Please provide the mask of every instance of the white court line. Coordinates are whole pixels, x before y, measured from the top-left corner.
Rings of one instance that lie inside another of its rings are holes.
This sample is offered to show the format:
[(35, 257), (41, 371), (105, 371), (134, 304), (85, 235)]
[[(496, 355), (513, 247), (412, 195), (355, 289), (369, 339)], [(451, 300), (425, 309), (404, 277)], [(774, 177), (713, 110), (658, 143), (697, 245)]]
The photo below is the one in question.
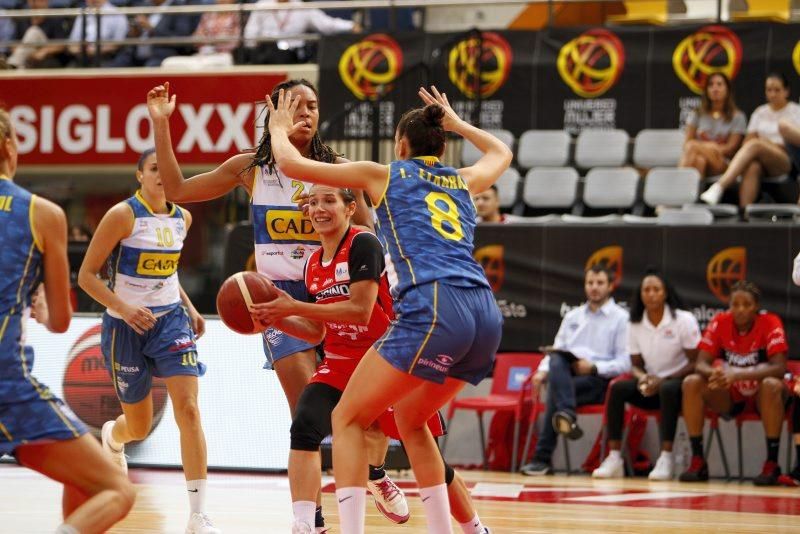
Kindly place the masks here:
[(562, 499), (563, 501), (584, 502), (618, 503), (645, 500), (670, 499), (689, 497), (707, 496), (713, 494), (700, 492), (651, 492), (647, 493), (634, 493), (610, 495), (591, 496), (579, 497), (573, 497)]
[(518, 499), (524, 488), (524, 484), (511, 484), (493, 483), (477, 482), (470, 492), (472, 496), (481, 497), (487, 497), (510, 498)]

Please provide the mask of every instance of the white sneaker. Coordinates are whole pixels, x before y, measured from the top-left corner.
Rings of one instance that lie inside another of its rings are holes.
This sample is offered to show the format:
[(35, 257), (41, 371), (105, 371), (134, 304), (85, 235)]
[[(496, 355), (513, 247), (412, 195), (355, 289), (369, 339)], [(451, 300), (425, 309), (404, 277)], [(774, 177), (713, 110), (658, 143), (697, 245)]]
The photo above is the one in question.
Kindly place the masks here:
[(384, 476), (381, 480), (368, 481), (367, 487), (373, 496), (376, 506), (381, 513), (388, 519), (394, 523), (399, 524), (407, 522), (410, 517), (410, 514), (407, 502), (403, 493), (400, 489), (388, 476)]
[(592, 472), (592, 477), (595, 478), (609, 479), (616, 478), (624, 478), (624, 461), (621, 456), (614, 456), (608, 455), (599, 467)]
[(670, 480), (673, 478), (673, 461), (671, 456), (667, 456), (662, 453), (659, 457), (655, 466), (648, 475), (649, 480), (659, 481)]
[(308, 524), (307, 522), (295, 519), (292, 524), (292, 534), (315, 534), (315, 528)]
[(111, 434), (115, 421), (111, 420), (103, 424), (101, 431), (101, 436), (102, 448), (109, 453), (113, 462), (121, 468), (123, 472), (127, 475), (128, 471), (127, 460), (124, 453), (124, 445), (118, 450), (112, 448), (109, 442), (111, 438)]
[(192, 513), (188, 524), (185, 531), (185, 534), (220, 534), (223, 532), (214, 526), (209, 517), (204, 513)]
[(724, 191), (718, 183), (714, 183), (703, 193), (699, 197), (701, 201), (709, 205), (714, 205), (718, 204), (722, 196)]

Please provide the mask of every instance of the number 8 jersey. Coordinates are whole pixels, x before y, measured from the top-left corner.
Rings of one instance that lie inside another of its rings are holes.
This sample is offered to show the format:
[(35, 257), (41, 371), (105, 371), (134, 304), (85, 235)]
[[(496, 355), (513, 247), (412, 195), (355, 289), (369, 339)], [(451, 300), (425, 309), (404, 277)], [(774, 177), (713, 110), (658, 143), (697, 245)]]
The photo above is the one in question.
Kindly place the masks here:
[(473, 258), (473, 240), (476, 221), (476, 210), (466, 183), (454, 168), (442, 165), (436, 157), (426, 156), (392, 162), (389, 167), (389, 178), (386, 191), (376, 206), (377, 231), (386, 254), (387, 273), (394, 298), (399, 299), (409, 288), (437, 281), (459, 287), (489, 287), (483, 269)]
[[(167, 311), (175, 307), (180, 303), (179, 283), (177, 272), (182, 247), (187, 232), (183, 209), (172, 203), (168, 203), (169, 213), (163, 214), (155, 214), (138, 190), (135, 195), (125, 201), (133, 212), (134, 222), (131, 234), (122, 240), (112, 253), (108, 260), (108, 270), (111, 290), (127, 303), (137, 307), (144, 306), (149, 308), (155, 313)], [(108, 310), (109, 314), (119, 319), (112, 311)]]

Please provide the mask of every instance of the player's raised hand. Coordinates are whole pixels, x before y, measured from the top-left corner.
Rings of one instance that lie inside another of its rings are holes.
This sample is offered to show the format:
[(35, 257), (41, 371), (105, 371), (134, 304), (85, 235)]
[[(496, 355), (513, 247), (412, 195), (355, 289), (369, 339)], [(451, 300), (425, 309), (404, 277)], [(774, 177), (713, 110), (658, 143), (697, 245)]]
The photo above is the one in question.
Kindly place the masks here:
[(149, 114), (153, 120), (160, 119), (165, 119), (169, 118), (175, 108), (176, 98), (174, 94), (170, 97), (169, 93), (170, 83), (166, 82), (150, 90), (147, 95), (147, 102)]
[(292, 92), (281, 89), (278, 95), (277, 105), (273, 105), (271, 98), (267, 95), (266, 100), (269, 113), (269, 129), (272, 134), (278, 131), (285, 131), (289, 137), (297, 130), (304, 125), (304, 122), (294, 122), (294, 116), (299, 104), (300, 96), (293, 97)]
[(461, 118), (457, 115), (450, 105), (445, 93), (440, 93), (435, 86), (431, 86), (430, 92), (423, 87), (420, 87), (418, 94), (426, 105), (433, 104), (439, 104), (446, 111), (442, 123), (443, 128), (447, 131), (453, 131), (457, 126), (463, 122)]

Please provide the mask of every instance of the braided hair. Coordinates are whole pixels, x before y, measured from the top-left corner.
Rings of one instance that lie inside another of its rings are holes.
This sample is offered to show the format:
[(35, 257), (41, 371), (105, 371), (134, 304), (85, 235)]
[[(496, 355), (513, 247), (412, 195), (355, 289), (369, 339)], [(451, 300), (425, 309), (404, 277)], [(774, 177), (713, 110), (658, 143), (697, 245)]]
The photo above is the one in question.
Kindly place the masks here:
[[(270, 173), (275, 173), (275, 160), (272, 150), (269, 129), (269, 112), (266, 110), (264, 120), (264, 130), (251, 162), (245, 170), (245, 172), (257, 167), (267, 166)], [(340, 155), (329, 146), (323, 143), (317, 130), (312, 139), (310, 152), (308, 157), (313, 160), (333, 164)], [(317, 90), (312, 83), (305, 79), (292, 79), (277, 84), (270, 95), (273, 105), (277, 106), (279, 90), (286, 91), (301, 85), (309, 88), (319, 97)]]

